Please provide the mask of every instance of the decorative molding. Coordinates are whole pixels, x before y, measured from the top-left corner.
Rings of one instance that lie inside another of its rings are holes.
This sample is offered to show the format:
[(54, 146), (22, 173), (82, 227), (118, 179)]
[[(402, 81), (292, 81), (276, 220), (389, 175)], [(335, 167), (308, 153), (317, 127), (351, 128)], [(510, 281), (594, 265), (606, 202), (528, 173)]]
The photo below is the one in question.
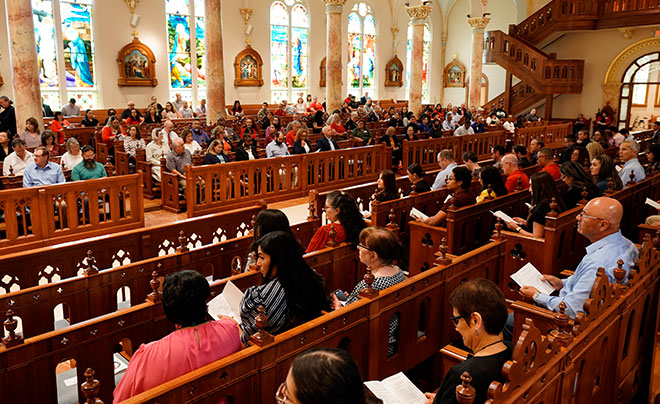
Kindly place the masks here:
[(422, 24), (426, 23), (426, 20), (432, 10), (432, 7), (427, 5), (423, 5), (419, 6), (412, 6), (406, 7), (406, 11), (411, 18), (412, 24)]
[(621, 34), (624, 39), (632, 39), (633, 35), (633, 31), (632, 29), (628, 27), (623, 27), (625, 28), (617, 28), (617, 29)]
[(404, 67), (402, 61), (395, 55), (386, 65), (385, 80), (384, 87), (403, 87), (403, 77)]
[(125, 0), (126, 5), (129, 7), (131, 15), (132, 14), (134, 14), (135, 9), (139, 3), (140, 0)]
[(118, 63), (120, 76), (118, 80), (118, 86), (149, 86), (154, 87), (158, 85), (155, 66), (156, 60), (154, 55), (150, 48), (139, 40), (137, 36), (137, 31), (133, 31), (134, 39), (128, 44), (123, 47), (118, 53), (117, 61)]
[(320, 65), (320, 75), (319, 86), (322, 87), (326, 87), (326, 83), (327, 69), (326, 64), (327, 66), (327, 57), (324, 57), (321, 62)]
[(248, 44), (246, 48), (237, 55), (234, 62), (235, 74), (234, 86), (238, 87), (247, 86), (263, 86), (264, 84), (262, 71), (263, 61), (259, 53)]
[(660, 49), (660, 37), (653, 37), (640, 41), (629, 46), (618, 54), (610, 65), (605, 76), (604, 83), (621, 83), (623, 78), (624, 70), (633, 62), (640, 57), (647, 53), (651, 53)]
[(347, 0), (323, 0), (326, 6), (326, 13), (329, 14), (341, 14), (343, 11), (343, 6), (345, 5), (346, 1)]
[(254, 10), (251, 8), (240, 8), (239, 10), (242, 17), (245, 25), (247, 25), (252, 15)]
[(453, 59), (450, 63), (445, 66), (443, 75), (444, 79), (444, 87), (465, 87), (465, 82), (466, 70), (463, 64), (461, 64), (456, 58), (455, 54)]
[(491, 20), (489, 17), (475, 17), (471, 18), (468, 18), (467, 21), (470, 25), (472, 29), (483, 30)]
[(393, 41), (396, 41), (396, 38), (400, 30), (396, 27), (392, 27), (391, 30), (392, 35), (393, 37)]

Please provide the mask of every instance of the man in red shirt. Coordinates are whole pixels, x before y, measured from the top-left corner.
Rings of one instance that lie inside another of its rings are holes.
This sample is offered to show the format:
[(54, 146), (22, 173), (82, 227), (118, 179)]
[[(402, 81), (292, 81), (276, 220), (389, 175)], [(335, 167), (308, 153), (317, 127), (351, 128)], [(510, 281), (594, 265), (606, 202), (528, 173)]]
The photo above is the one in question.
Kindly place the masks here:
[(296, 134), (301, 127), (301, 125), (299, 121), (293, 121), (292, 124), (292, 128), (286, 135), (285, 140), (287, 145), (292, 147), (295, 141)]
[(559, 179), (561, 175), (559, 167), (554, 161), (554, 153), (551, 149), (547, 148), (543, 148), (538, 151), (537, 157), (537, 161), (538, 165), (542, 167), (541, 171), (545, 171), (549, 173), (555, 180)]
[(323, 108), (322, 104), (318, 102), (318, 97), (314, 96), (313, 98), (313, 102), (309, 105), (308, 109), (312, 114), (318, 111), (322, 111), (324, 109)]
[(529, 179), (522, 169), (519, 168), (518, 158), (512, 154), (507, 154), (502, 159), (502, 168), (504, 173), (507, 177), (505, 184), (506, 189), (510, 192), (515, 191), (518, 187), (519, 182), (522, 190), (529, 188)]
[(277, 106), (279, 107), (273, 112), (273, 115), (278, 116), (286, 116), (285, 106), (281, 103)]

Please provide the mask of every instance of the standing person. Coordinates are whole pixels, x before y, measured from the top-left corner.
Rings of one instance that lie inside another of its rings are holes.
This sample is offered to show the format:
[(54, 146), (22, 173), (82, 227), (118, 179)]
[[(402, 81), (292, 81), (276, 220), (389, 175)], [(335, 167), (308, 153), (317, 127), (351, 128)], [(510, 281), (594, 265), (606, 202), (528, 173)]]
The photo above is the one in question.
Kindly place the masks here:
[(71, 174), (71, 180), (74, 181), (96, 179), (102, 178), (108, 176), (103, 165), (95, 160), (95, 151), (91, 146), (85, 145), (81, 150), (83, 161), (74, 167)]
[(349, 194), (343, 191), (331, 191), (326, 198), (324, 209), (328, 223), (318, 229), (310, 241), (306, 250), (307, 254), (324, 248), (329, 240), (329, 233), (332, 228), (335, 233), (334, 241), (337, 243), (348, 242), (355, 246), (357, 245), (360, 232), (366, 225), (355, 201)]
[(8, 133), (9, 138), (11, 141), (13, 137), (18, 134), (17, 129), (17, 124), (16, 119), (15, 110), (13, 106), (13, 102), (7, 96), (3, 95), (4, 96), (0, 96), (0, 107), (3, 109), (0, 112), (0, 132), (4, 132)]
[(59, 164), (49, 161), (49, 155), (48, 151), (45, 147), (41, 146), (35, 149), (34, 154), (34, 162), (26, 166), (23, 175), (23, 187), (26, 188), (37, 186), (52, 185), (62, 183), (66, 181), (61, 168)]

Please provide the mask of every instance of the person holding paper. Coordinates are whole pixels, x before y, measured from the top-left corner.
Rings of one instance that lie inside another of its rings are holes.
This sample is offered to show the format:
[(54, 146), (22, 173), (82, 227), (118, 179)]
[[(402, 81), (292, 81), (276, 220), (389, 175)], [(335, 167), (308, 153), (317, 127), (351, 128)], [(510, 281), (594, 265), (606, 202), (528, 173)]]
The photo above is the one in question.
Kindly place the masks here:
[(603, 267), (611, 283), (615, 282), (613, 271), (619, 258), (624, 261), (623, 267), (626, 271), (626, 277), (638, 256), (638, 249), (633, 243), (622, 235), (619, 228), (623, 214), (623, 207), (617, 200), (606, 197), (599, 197), (588, 202), (582, 211), (577, 217), (578, 226), (577, 231), (592, 242), (586, 249), (587, 254), (583, 258), (572, 275), (563, 280), (551, 275), (544, 275), (543, 280), (547, 281), (559, 292), (558, 296), (553, 296), (539, 292), (536, 288), (528, 286), (521, 287), (520, 293), (540, 306), (555, 311), (562, 301), (567, 305), (566, 314), (573, 318), (582, 311), (584, 302), (589, 296), (599, 268)]
[(160, 340), (141, 345), (133, 355), (122, 379), (114, 391), (114, 403), (120, 402), (240, 350), (241, 346), (239, 327), (231, 318), (223, 318), (217, 321), (208, 321), (207, 306), (206, 302), (210, 294), (209, 284), (205, 277), (195, 271), (185, 270), (168, 275), (165, 279), (162, 290), (162, 306), (167, 319), (175, 324), (176, 330)]
[(423, 223), (437, 226), (445, 222), (447, 215), (446, 210), (451, 206), (458, 208), (470, 205), (475, 203), (475, 197), (469, 190), (472, 180), (472, 176), (470, 172), (466, 167), (461, 166), (454, 168), (447, 181), (447, 187), (452, 193), (451, 199), (445, 203), (439, 212), (435, 215), (426, 219), (420, 221)]
[[(645, 224), (648, 225), (658, 228), (660, 228), (660, 215), (659, 213), (659, 215), (654, 215), (650, 216), (646, 219)], [(658, 205), (660, 205), (660, 202), (658, 202), (650, 200), (650, 198), (647, 198), (647, 202), (646, 203), (653, 207), (655, 207), (658, 211), (660, 213), (660, 208)], [(655, 202), (655, 204), (650, 203)]]
[(330, 311), (329, 293), (326, 289), (324, 280), (304, 261), (302, 248), (291, 232), (276, 231), (265, 235), (255, 243), (254, 250), (257, 254), (257, 267), (263, 277), (261, 285), (248, 288), (240, 305), (242, 338), (243, 343), (247, 343), (251, 335), (259, 330), (256, 324), (259, 306), (264, 306), (268, 322), (265, 330), (272, 334), (277, 334), (320, 316), (322, 311)]
[(565, 211), (565, 207), (554, 180), (551, 175), (546, 172), (541, 171), (531, 176), (531, 186), (529, 190), (532, 195), (532, 206), (529, 214), (526, 220), (519, 217), (514, 217), (513, 221), (505, 222), (508, 228), (522, 235), (538, 238), (544, 238), (545, 217), (551, 210), (550, 206), (553, 196), (556, 200), (558, 205), (559, 212)]
[(471, 352), (467, 359), (449, 370), (436, 394), (430, 393), (424, 393), (429, 400), (424, 404), (456, 404), (456, 387), (462, 383), (461, 376), (466, 370), (472, 377), (471, 385), (475, 390), (475, 398), (474, 403), (482, 404), (486, 401), (488, 388), (491, 382), (496, 381), (503, 382), (502, 369), (505, 362), (511, 358), (513, 347), (512, 342), (504, 341), (502, 331), (507, 319), (507, 308), (503, 292), (493, 283), (485, 278), (471, 280), (462, 284), (451, 293), (449, 300), (453, 315), (451, 319), (465, 346)]

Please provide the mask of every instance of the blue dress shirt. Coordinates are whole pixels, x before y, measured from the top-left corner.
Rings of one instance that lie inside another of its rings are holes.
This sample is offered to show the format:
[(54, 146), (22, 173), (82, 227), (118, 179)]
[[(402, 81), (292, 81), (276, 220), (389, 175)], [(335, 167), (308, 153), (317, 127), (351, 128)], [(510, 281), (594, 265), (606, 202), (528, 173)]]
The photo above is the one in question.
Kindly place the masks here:
[(41, 168), (34, 163), (31, 164), (26, 167), (23, 174), (23, 188), (46, 185), (51, 185), (66, 182), (60, 165), (50, 161), (49, 160), (44, 168)]
[(437, 190), (443, 187), (446, 183), (446, 178), (450, 175), (451, 175), (454, 168), (458, 166), (457, 165), (454, 161), (454, 163), (449, 164), (446, 168), (438, 173), (433, 184), (431, 188), (433, 190)]
[(634, 181), (639, 182), (645, 179), (645, 173), (644, 169), (639, 162), (637, 158), (635, 158), (627, 161), (622, 169), (619, 173), (619, 175), (624, 185), (625, 186), (630, 179), (630, 173), (634, 171)]

